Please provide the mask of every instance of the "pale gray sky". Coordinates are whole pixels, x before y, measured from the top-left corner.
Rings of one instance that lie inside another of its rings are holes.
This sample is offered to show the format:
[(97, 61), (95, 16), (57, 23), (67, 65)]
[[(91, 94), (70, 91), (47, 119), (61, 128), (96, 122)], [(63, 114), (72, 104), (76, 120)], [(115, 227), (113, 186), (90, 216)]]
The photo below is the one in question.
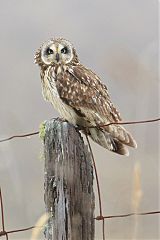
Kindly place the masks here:
[[(1, 120), (0, 129), (0, 138), (14, 134), (37, 130), (43, 120), (58, 116), (50, 104), (44, 102), (41, 92), (39, 69), (33, 62), (33, 57), (36, 49), (49, 38), (62, 36), (70, 40), (75, 46), (82, 62), (102, 77), (102, 81), (108, 86), (111, 97), (114, 103), (120, 111), (124, 120), (134, 120), (154, 118), (158, 116), (158, 1), (154, 0), (93, 0), (69, 1), (63, 0), (57, 1), (43, 0), (27, 1), (14, 0), (10, 1), (1, 1), (0, 16), (0, 80), (0, 116)], [(158, 123), (147, 125), (128, 126), (127, 128), (132, 132), (138, 143), (138, 150), (130, 150), (130, 157), (121, 157), (113, 154), (92, 143), (98, 169), (103, 196), (104, 214), (120, 214), (132, 212), (133, 171), (136, 161), (141, 167), (141, 183), (143, 195), (139, 207), (139, 211), (157, 210), (159, 206), (158, 195), (159, 191), (158, 172)], [(6, 223), (7, 229), (26, 227), (34, 224), (44, 211), (43, 192), (43, 162), (40, 158), (43, 146), (37, 136), (30, 139), (15, 140), (0, 144), (0, 184), (4, 192)], [(105, 227), (109, 239), (130, 239), (134, 237), (135, 218), (108, 220)], [(158, 239), (158, 216), (138, 217), (138, 226), (136, 239)], [(12, 239), (29, 239), (30, 232), (13, 235)], [(100, 223), (96, 223), (96, 239), (102, 239)]]

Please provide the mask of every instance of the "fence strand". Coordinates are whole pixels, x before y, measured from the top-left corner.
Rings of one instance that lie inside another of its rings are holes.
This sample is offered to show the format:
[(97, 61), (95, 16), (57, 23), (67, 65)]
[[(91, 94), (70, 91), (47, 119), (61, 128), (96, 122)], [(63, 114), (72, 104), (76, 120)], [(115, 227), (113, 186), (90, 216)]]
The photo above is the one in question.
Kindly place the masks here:
[[(143, 120), (135, 121), (119, 122), (112, 122), (104, 125), (100, 125), (97, 127), (104, 127), (115, 124), (122, 125), (140, 124), (151, 123), (160, 121), (160, 118), (154, 118), (156, 119)], [(21, 134), (13, 135), (9, 137), (1, 139), (0, 138), (0, 143), (4, 142), (9, 141), (15, 138), (23, 138), (35, 135), (38, 135), (39, 133), (39, 131), (35, 131), (33, 132), (28, 133), (24, 134)], [(95, 128), (98, 126), (90, 126), (92, 127), (88, 127), (91, 128)]]
[[(103, 240), (105, 240), (105, 219), (122, 218), (134, 216), (136, 215), (139, 216), (151, 215), (160, 214), (160, 211), (155, 211), (135, 213), (129, 213), (125, 214), (113, 215), (103, 216), (102, 205), (101, 195), (99, 182), (98, 175), (97, 171), (94, 157), (93, 152), (87, 135), (86, 133), (86, 137), (90, 151), (92, 156), (93, 164), (95, 172), (97, 185), (98, 194), (99, 202), (99, 211), (100, 215), (94, 218), (95, 220), (102, 221), (102, 230)], [(8, 234), (16, 233), (24, 231), (27, 231), (39, 226), (33, 226), (24, 228), (7, 231), (5, 229), (5, 225), (4, 208), (1, 187), (0, 189), (0, 206), (2, 229), (0, 232), (0, 237), (5, 236), (7, 240), (9, 239)], [(113, 122), (103, 125), (97, 127), (104, 127), (115, 124), (123, 125), (136, 124), (140, 124), (156, 122), (160, 121), (160, 118), (154, 118), (156, 119), (143, 120), (137, 121), (117, 122)], [(15, 138), (23, 138), (39, 134), (39, 131), (35, 131), (30, 133), (20, 134), (14, 135), (0, 140), (0, 143), (4, 142), (9, 141)], [(92, 126), (89, 128), (94, 128), (98, 126), (96, 126)], [(40, 226), (40, 227), (44, 227), (42, 226)]]
[[(8, 240), (9, 239), (8, 234), (17, 233), (24, 231), (32, 230), (32, 229), (37, 227), (41, 228), (44, 226), (34, 226), (18, 229), (7, 231), (5, 230), (5, 226), (4, 211), (4, 207), (2, 195), (2, 191), (0, 187), (0, 211), (2, 226), (2, 231), (0, 231), (0, 237), (5, 236), (6, 236), (6, 240)], [(119, 218), (130, 217), (136, 215), (142, 215), (140, 216), (151, 215), (160, 214), (160, 211), (150, 211), (152, 212), (135, 213), (122, 214), (118, 215), (102, 216), (104, 217), (100, 216), (95, 217), (95, 220), (103, 220), (102, 230), (103, 232), (103, 239), (105, 239), (104, 231), (105, 229), (105, 219)]]

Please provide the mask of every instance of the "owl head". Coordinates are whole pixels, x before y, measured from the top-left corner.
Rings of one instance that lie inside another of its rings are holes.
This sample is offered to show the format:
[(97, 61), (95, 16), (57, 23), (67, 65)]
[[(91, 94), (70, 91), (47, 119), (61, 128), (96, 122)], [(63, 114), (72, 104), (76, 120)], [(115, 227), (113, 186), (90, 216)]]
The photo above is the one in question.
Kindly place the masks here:
[(38, 50), (35, 55), (35, 63), (41, 66), (41, 67), (45, 67), (53, 65), (53, 66), (58, 65), (66, 65), (71, 63), (73, 64), (78, 62), (78, 58), (75, 49), (71, 43), (67, 40), (62, 38), (57, 38), (59, 39), (51, 39), (43, 44)]

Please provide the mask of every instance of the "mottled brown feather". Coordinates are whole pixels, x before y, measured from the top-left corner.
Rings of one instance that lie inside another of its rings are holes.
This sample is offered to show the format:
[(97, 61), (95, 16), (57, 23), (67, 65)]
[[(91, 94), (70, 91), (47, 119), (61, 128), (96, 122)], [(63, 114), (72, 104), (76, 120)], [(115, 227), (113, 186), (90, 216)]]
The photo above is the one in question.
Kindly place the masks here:
[[(74, 125), (78, 125), (88, 128), (88, 132), (91, 138), (100, 145), (112, 151), (124, 155), (129, 155), (128, 149), (124, 145), (128, 145), (132, 147), (136, 147), (136, 143), (130, 133), (125, 130), (122, 126), (116, 124), (122, 120), (119, 113), (113, 104), (108, 93), (107, 87), (103, 84), (98, 76), (94, 72), (80, 64), (76, 51), (73, 45), (69, 44), (72, 49), (73, 56), (71, 61), (64, 63), (65, 62), (58, 63), (52, 62), (47, 65), (42, 60), (41, 50), (43, 46), (48, 46), (45, 44), (35, 53), (35, 62), (41, 67), (41, 79), (43, 96), (45, 100), (50, 101), (63, 117)], [(48, 42), (60, 43), (68, 40), (60, 38), (56, 39), (52, 39)], [(103, 127), (101, 126), (112, 122), (116, 123), (109, 126)], [(87, 127), (95, 126), (95, 128), (89, 128)]]
[(65, 99), (68, 103), (70, 106), (75, 107), (81, 109), (86, 108), (91, 109), (96, 112), (104, 118), (106, 118), (106, 123), (109, 122), (117, 122), (121, 121), (121, 118), (119, 113), (113, 105), (110, 99), (107, 89), (107, 87), (101, 82), (99, 77), (94, 73), (90, 70), (79, 64), (79, 65), (73, 67), (68, 69), (66, 72), (64, 72), (58, 76), (57, 77), (56, 85), (61, 98)]

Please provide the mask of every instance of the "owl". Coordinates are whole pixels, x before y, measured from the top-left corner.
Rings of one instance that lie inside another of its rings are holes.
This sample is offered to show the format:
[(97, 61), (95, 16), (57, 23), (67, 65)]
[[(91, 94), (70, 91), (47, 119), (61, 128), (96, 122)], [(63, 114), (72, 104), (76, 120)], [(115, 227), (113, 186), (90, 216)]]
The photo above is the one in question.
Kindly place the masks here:
[[(42, 92), (44, 99), (52, 104), (62, 117), (70, 123), (83, 129), (87, 129), (87, 133), (93, 141), (105, 148), (115, 153), (128, 156), (129, 152), (127, 146), (135, 148), (137, 147), (136, 142), (128, 131), (121, 125), (115, 124), (120, 122), (121, 118), (119, 113), (114, 106), (109, 96), (107, 87), (102, 83), (100, 78), (92, 71), (80, 63), (78, 56), (74, 47), (68, 40), (61, 38), (51, 39), (44, 43), (37, 51), (35, 55), (35, 63), (39, 65), (41, 78)], [(114, 125), (103, 126), (110, 123), (114, 121)]]

